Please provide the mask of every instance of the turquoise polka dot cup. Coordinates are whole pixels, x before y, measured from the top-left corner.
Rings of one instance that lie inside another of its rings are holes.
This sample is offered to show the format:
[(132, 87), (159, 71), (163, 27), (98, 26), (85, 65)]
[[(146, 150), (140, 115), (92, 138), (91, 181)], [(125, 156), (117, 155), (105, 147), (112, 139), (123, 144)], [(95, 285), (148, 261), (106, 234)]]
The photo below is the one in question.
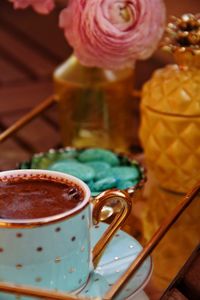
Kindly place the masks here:
[[(81, 191), (83, 196), (81, 202), (75, 207), (62, 213), (40, 218), (27, 219), (10, 219), (0, 218), (0, 281), (7, 282), (57, 290), (64, 290), (70, 292), (76, 292), (81, 290), (85, 286), (92, 271), (95, 267), (105, 248), (117, 230), (126, 219), (131, 210), (131, 200), (126, 192), (118, 190), (109, 190), (100, 194), (91, 202), (91, 195), (89, 187), (81, 180), (73, 176), (59, 172), (42, 170), (15, 170), (0, 172), (0, 182), (35, 180), (46, 180), (74, 186), (75, 184)], [(99, 222), (102, 209), (107, 203), (112, 200), (119, 201), (121, 209), (113, 221), (93, 249), (91, 249), (90, 237), (91, 227)], [(13, 299), (12, 296), (6, 295), (5, 300)], [(6, 201), (6, 199), (0, 199), (0, 201)], [(43, 197), (40, 201), (45, 201)]]

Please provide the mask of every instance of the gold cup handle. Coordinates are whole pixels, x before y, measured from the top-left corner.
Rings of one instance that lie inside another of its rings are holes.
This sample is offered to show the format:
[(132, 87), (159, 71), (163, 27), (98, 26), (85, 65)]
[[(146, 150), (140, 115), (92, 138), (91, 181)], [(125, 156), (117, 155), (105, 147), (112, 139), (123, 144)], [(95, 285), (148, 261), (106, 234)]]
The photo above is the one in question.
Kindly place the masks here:
[(104, 207), (105, 206), (109, 204), (112, 200), (119, 203), (120, 207), (120, 208), (111, 224), (109, 226), (104, 233), (93, 249), (93, 264), (95, 268), (97, 264), (107, 245), (110, 241), (116, 232), (123, 224), (127, 218), (131, 211), (132, 206), (132, 202), (130, 197), (128, 193), (124, 191), (119, 190), (115, 189), (117, 190), (110, 190), (103, 192), (96, 197), (93, 201), (93, 220), (94, 224), (98, 224), (101, 218), (101, 212)]

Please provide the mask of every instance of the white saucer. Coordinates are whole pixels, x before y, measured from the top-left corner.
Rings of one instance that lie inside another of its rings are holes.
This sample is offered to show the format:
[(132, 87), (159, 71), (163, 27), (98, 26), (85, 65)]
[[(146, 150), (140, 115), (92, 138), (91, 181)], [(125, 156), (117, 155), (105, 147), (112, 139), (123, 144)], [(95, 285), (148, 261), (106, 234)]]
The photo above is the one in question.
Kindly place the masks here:
[[(103, 255), (97, 267), (91, 275), (89, 281), (87, 285), (79, 294), (83, 296), (98, 297), (102, 298), (105, 294), (122, 274), (123, 274), (128, 267), (133, 261), (142, 249), (142, 247), (134, 238), (130, 236), (126, 233), (119, 230), (108, 246)], [(152, 269), (152, 262), (150, 256), (146, 260), (135, 274), (129, 281), (125, 287), (115, 299), (119, 300), (123, 300), (139, 293), (144, 287), (147, 283), (150, 278)], [(92, 230), (92, 245), (95, 245), (98, 240), (102, 235), (108, 225), (101, 223)]]

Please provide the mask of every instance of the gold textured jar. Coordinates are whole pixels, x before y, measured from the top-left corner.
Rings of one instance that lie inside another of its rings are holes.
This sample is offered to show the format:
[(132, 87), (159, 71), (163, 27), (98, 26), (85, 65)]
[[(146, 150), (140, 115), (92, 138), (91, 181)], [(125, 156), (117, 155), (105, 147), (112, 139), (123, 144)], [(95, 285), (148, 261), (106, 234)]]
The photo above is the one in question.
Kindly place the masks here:
[(147, 165), (154, 175), (160, 186), (169, 190), (183, 193), (187, 191), (196, 183), (200, 180), (200, 80), (200, 15), (196, 16), (188, 14), (178, 18), (174, 17), (172, 23), (169, 23), (167, 29), (168, 35), (165, 40), (164, 50), (169, 50), (174, 56), (176, 64), (167, 66), (154, 72), (152, 78), (144, 85), (141, 106), (141, 118), (140, 137), (144, 148)]

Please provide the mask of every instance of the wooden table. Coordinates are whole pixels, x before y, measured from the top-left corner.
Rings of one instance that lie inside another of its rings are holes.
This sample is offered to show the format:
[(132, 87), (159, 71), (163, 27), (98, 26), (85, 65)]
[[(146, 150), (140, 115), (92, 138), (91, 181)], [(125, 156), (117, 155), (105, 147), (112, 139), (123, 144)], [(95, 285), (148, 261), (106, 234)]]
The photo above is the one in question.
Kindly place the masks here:
[[(0, 76), (0, 131), (2, 131), (27, 112), (47, 96), (53, 92), (52, 78), (52, 73), (56, 66), (69, 56), (71, 51), (65, 42), (61, 32), (56, 25), (57, 21), (58, 11), (46, 17), (40, 16), (34, 13), (30, 10), (22, 11), (14, 11), (11, 5), (4, 1), (0, 1), (0, 67), (1, 71)], [(55, 147), (60, 145), (60, 138), (58, 130), (57, 114), (55, 108), (47, 111), (40, 117), (29, 124), (12, 138), (1, 144), (0, 149), (0, 169), (14, 168), (17, 162), (26, 159), (33, 153), (47, 150), (51, 147)]]

